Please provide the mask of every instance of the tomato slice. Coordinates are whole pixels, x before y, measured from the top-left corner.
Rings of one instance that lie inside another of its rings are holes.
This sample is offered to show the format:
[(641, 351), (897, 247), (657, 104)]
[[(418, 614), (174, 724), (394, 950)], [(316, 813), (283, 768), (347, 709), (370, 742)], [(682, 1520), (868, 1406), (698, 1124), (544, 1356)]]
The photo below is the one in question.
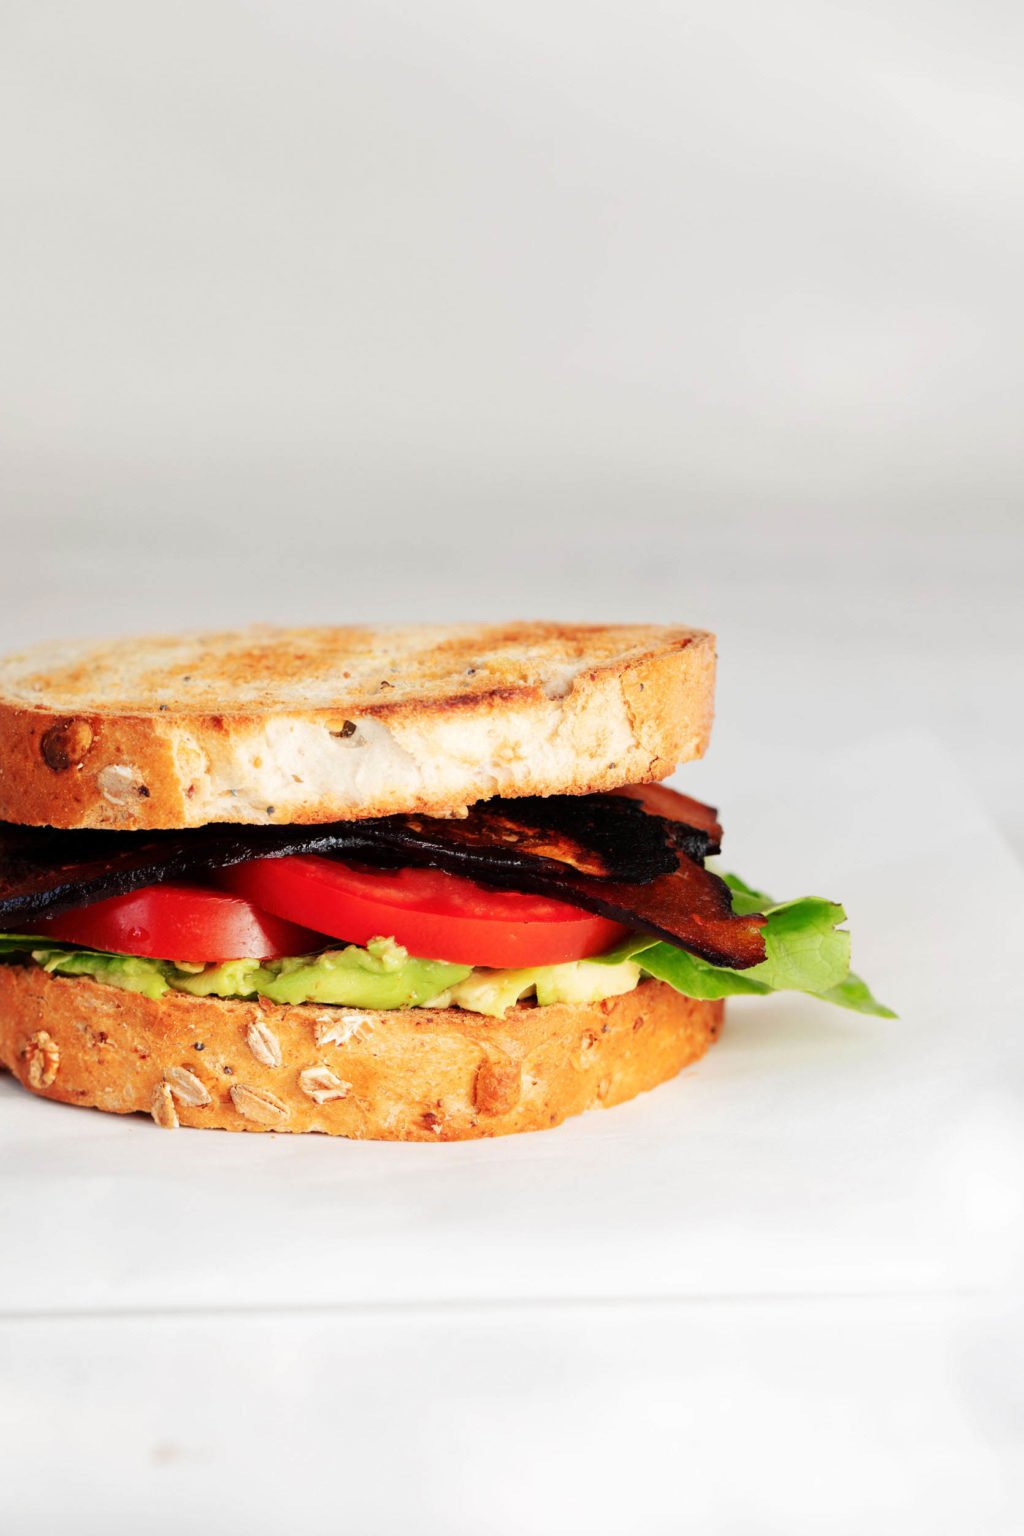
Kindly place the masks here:
[(607, 950), (629, 931), (617, 923), (561, 902), (537, 896), (492, 890), (467, 878), (432, 869), (404, 868), (393, 871), (360, 868), (315, 854), (249, 861), (219, 872), (217, 878), (226, 888), (291, 921), (312, 925), (319, 931), (362, 946), (378, 935), (392, 937), (417, 957), (496, 968), (516, 968), (578, 960)]
[(185, 883), (169, 883), (149, 886), (50, 918), (33, 925), (38, 933), (103, 951), (191, 963), (298, 955), (323, 947), (324, 937), (263, 910), (246, 899), (218, 890)]

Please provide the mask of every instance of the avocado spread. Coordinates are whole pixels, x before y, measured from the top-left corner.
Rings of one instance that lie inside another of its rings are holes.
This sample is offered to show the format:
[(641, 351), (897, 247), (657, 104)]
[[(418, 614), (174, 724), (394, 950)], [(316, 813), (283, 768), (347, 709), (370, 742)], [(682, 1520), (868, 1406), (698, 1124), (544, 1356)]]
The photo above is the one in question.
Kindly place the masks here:
[(310, 1003), (376, 1009), (456, 1006), (499, 1018), (518, 1001), (534, 995), (540, 1004), (591, 1002), (632, 990), (640, 979), (640, 967), (630, 960), (608, 963), (584, 961), (528, 969), (489, 970), (412, 957), (391, 938), (375, 938), (364, 948), (352, 945), (315, 954), (274, 960), (242, 959), (213, 964), (194, 965), (49, 945), (37, 938), (0, 937), (0, 958), (23, 959), (27, 956), (48, 972), (81, 976), (157, 999), (174, 990), (201, 997), (252, 999), (260, 996), (281, 1004)]

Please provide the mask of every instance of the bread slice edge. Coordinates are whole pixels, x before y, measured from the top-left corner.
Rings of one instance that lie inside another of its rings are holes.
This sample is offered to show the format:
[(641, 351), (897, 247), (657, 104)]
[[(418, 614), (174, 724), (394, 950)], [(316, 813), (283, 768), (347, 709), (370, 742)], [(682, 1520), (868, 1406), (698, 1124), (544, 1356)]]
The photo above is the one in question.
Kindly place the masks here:
[(628, 783), (656, 782), (706, 750), (713, 718), (715, 637), (703, 631), (666, 631), (666, 642), (623, 660), (582, 669), (563, 693), (534, 683), (429, 699), (390, 701), (385, 697), (351, 713), (347, 708), (174, 714), (173, 710), (65, 714), (0, 696), (0, 819), (29, 825), (124, 830), (190, 827), (215, 822), (256, 824), (317, 823), (403, 813), (455, 815), (482, 798), (596, 792)]
[(48, 1099), (123, 1114), (144, 1113), (163, 1128), (191, 1127), (241, 1131), (315, 1132), (352, 1138), (409, 1141), (465, 1140), (549, 1128), (586, 1109), (616, 1105), (667, 1080), (704, 1054), (721, 1029), (724, 1004), (684, 998), (662, 982), (645, 980), (632, 992), (594, 1004), (519, 1005), (499, 1020), (455, 1008), (378, 1011), (255, 1003), (174, 994), (155, 1000), (83, 978), (54, 977), (36, 966), (0, 965), (0, 1060), (27, 1089)]

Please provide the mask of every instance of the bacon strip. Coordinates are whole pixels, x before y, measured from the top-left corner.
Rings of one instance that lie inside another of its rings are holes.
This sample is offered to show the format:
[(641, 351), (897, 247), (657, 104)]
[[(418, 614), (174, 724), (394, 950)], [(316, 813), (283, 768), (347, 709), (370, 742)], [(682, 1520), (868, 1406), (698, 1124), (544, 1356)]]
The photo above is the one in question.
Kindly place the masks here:
[(616, 795), (639, 800), (649, 813), (705, 832), (712, 841), (709, 852), (716, 853), (720, 851), (722, 832), (716, 809), (663, 784), (625, 786), (610, 793)]
[(31, 933), (32, 921), (150, 884), (195, 877), (248, 859), (302, 853), (353, 856), (390, 865), (428, 865), (464, 875), (494, 887), (548, 895), (613, 918), (694, 952), (715, 964), (742, 969), (764, 959), (763, 917), (736, 917), (726, 885), (702, 865), (706, 853), (717, 850), (721, 830), (711, 809), (664, 789), (671, 802), (645, 790), (637, 795), (556, 796), (547, 799), (497, 800), (473, 806), (464, 818), (398, 817), (315, 826), (261, 827), (218, 826), (147, 834), (58, 831), (0, 825), (0, 928)]
[[(656, 835), (660, 846), (657, 873), (645, 880), (625, 879), (605, 861), (603, 874), (594, 855), (580, 859), (568, 842), (543, 841), (526, 820), (520, 825), (515, 809), (519, 802), (491, 802), (474, 808), (459, 822), (424, 817), (392, 818), (391, 844), (407, 863), (428, 863), (496, 886), (551, 896), (611, 918), (683, 947), (715, 964), (742, 969), (764, 960), (763, 917), (734, 915), (728, 886), (687, 851), (687, 834), (695, 829), (651, 815), (634, 798), (621, 803), (639, 807), (640, 818), (631, 809), (629, 821)], [(710, 843), (707, 835), (696, 831), (702, 851)], [(611, 797), (591, 796), (591, 802), (605, 801)], [(520, 837), (510, 835), (513, 822)], [(560, 857), (549, 857), (554, 846)]]

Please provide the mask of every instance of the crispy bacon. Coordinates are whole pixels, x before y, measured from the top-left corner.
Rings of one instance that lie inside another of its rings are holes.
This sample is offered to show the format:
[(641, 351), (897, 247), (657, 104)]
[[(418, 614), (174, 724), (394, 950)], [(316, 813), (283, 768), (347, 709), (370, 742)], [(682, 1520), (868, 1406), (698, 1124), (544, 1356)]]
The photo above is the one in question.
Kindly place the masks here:
[[(706, 831), (650, 814), (638, 799), (592, 796), (575, 799), (591, 801), (590, 813), (604, 834), (601, 853), (594, 852), (598, 834), (592, 827), (583, 836), (579, 811), (567, 811), (583, 847), (551, 830), (561, 816), (563, 796), (530, 803), (521, 817), (516, 807), (527, 802), (494, 801), (472, 808), (466, 818), (456, 821), (423, 817), (393, 818), (392, 844), (407, 863), (429, 863), (501, 888), (545, 894), (601, 914), (686, 948), (715, 964), (743, 969), (764, 959), (763, 917), (736, 917), (727, 885), (701, 863), (704, 852), (719, 845)], [(628, 832), (644, 830), (644, 858), (634, 852), (631, 863), (619, 840)], [(538, 807), (546, 807), (544, 828), (537, 828)], [(721, 834), (710, 808), (699, 807), (713, 826)]]
[(706, 832), (713, 845), (707, 851), (715, 853), (720, 851), (722, 832), (716, 809), (663, 784), (625, 786), (610, 793), (616, 795), (639, 800), (650, 814)]
[(472, 806), (464, 818), (454, 819), (413, 816), (388, 818), (395, 836), (401, 840), (405, 834), (454, 847), (486, 851), (489, 860), (516, 868), (524, 860), (543, 859), (601, 879), (646, 883), (674, 869), (676, 848), (700, 862), (719, 845), (700, 825), (668, 822), (637, 800), (607, 793), (582, 796), (525, 797), (519, 800), (493, 800)]
[(254, 827), (220, 825), (155, 833), (68, 832), (0, 825), (0, 927), (30, 933), (33, 920), (150, 884), (193, 877), (249, 859), (301, 853), (336, 854), (380, 863), (434, 866), (496, 887), (548, 895), (607, 916), (685, 948), (714, 963), (743, 969), (764, 959), (763, 918), (735, 916), (725, 882), (703, 867), (704, 856), (718, 849), (721, 832), (714, 810), (659, 786), (633, 793), (495, 800), (474, 806), (460, 819), (411, 815), (316, 826)]

